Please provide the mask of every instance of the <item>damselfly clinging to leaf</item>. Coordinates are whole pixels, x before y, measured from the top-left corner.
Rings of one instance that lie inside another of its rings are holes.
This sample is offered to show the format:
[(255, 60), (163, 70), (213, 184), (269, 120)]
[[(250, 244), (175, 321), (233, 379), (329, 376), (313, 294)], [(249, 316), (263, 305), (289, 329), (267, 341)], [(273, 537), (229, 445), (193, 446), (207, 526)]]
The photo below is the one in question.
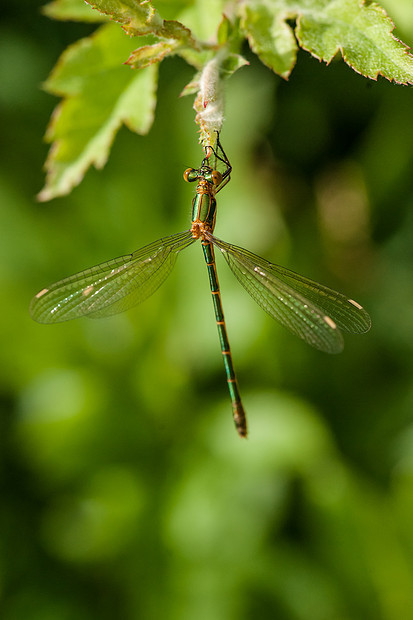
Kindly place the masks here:
[(309, 344), (327, 353), (339, 353), (343, 347), (341, 329), (353, 333), (363, 333), (369, 330), (371, 323), (368, 313), (356, 302), (329, 288), (261, 258), (246, 250), (223, 241), (213, 235), (216, 216), (216, 195), (229, 181), (232, 168), (217, 136), (216, 147), (206, 147), (206, 154), (199, 168), (185, 170), (184, 177), (187, 182), (197, 182), (195, 196), (192, 203), (192, 225), (190, 230), (160, 239), (131, 254), (108, 261), (64, 279), (40, 291), (32, 300), (30, 310), (32, 318), (41, 323), (55, 323), (83, 316), (94, 318), (103, 317), (124, 311), (145, 300), (160, 286), (170, 272), (180, 251), (200, 239), (207, 267), (215, 314), (236, 429), (241, 437), (247, 437), (246, 418), (240, 395), (227, 336), (214, 255), (214, 246), (220, 251), (237, 279), (251, 296), (267, 313)]

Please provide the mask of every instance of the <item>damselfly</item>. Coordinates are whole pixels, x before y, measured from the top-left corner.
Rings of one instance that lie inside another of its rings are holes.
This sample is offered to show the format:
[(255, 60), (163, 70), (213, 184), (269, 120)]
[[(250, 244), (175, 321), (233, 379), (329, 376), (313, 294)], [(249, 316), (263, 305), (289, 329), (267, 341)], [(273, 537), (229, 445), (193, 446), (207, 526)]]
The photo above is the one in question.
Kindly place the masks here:
[(207, 267), (216, 320), (236, 429), (241, 437), (247, 437), (246, 418), (233, 365), (222, 306), (214, 253), (214, 247), (220, 251), (237, 279), (251, 296), (268, 314), (315, 348), (328, 353), (339, 353), (343, 347), (342, 329), (355, 334), (369, 331), (371, 323), (369, 315), (358, 303), (335, 291), (280, 266), (273, 264), (246, 250), (223, 241), (213, 235), (216, 217), (216, 194), (229, 182), (232, 168), (218, 137), (215, 148), (209, 146), (199, 168), (188, 168), (184, 174), (185, 181), (197, 183), (192, 205), (192, 224), (189, 230), (160, 239), (133, 253), (105, 262), (64, 279), (40, 291), (32, 300), (30, 310), (32, 318), (41, 323), (55, 323), (85, 316), (92, 318), (104, 317), (124, 311), (145, 300), (161, 285), (172, 269), (180, 251), (200, 239)]

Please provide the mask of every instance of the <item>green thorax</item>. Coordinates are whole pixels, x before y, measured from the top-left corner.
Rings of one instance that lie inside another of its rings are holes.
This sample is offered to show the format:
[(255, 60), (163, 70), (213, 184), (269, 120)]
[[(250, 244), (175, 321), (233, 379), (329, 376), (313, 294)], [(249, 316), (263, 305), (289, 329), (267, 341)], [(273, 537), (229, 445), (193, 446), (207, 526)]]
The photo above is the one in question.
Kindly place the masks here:
[(216, 208), (216, 201), (214, 197), (218, 179), (216, 175), (221, 174), (213, 170), (208, 166), (203, 165), (198, 169), (191, 169), (186, 172), (186, 180), (190, 181), (197, 180), (196, 192), (192, 204), (192, 223), (201, 223), (212, 232), (215, 226)]
[(203, 192), (199, 194), (197, 191), (192, 203), (192, 222), (202, 223), (212, 232), (215, 226), (216, 208), (216, 201), (212, 194)]

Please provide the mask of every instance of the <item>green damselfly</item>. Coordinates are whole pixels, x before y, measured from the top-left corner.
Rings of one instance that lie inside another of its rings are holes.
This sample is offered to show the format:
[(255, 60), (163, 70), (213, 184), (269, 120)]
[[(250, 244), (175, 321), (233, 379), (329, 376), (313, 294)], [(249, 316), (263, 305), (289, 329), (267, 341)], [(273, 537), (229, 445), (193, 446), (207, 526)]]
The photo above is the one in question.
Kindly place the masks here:
[(192, 205), (192, 224), (189, 230), (160, 239), (132, 253), (92, 267), (60, 281), (40, 291), (32, 300), (30, 310), (32, 318), (41, 323), (55, 323), (85, 316), (92, 318), (106, 317), (126, 310), (145, 300), (161, 285), (172, 269), (180, 251), (200, 239), (207, 267), (216, 320), (236, 429), (241, 437), (247, 437), (246, 418), (233, 365), (222, 306), (214, 253), (214, 247), (220, 251), (237, 279), (251, 296), (268, 314), (315, 348), (328, 353), (339, 353), (343, 347), (342, 330), (354, 333), (366, 333), (371, 325), (370, 316), (358, 303), (335, 291), (280, 266), (273, 264), (246, 250), (223, 241), (213, 235), (216, 217), (216, 194), (229, 182), (232, 168), (218, 137), (215, 148), (209, 146), (199, 168), (188, 168), (184, 174), (185, 181), (197, 183)]

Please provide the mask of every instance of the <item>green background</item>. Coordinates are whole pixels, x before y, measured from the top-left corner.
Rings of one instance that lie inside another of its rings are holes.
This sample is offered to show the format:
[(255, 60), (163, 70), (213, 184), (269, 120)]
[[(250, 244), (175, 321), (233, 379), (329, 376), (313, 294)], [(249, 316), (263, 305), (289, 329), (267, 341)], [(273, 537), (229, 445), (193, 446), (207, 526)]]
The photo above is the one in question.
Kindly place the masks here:
[[(190, 227), (191, 187), (183, 182), (182, 171), (201, 162), (191, 98), (178, 98), (193, 71), (176, 57), (161, 64), (156, 122), (146, 138), (121, 130), (106, 168), (91, 171), (70, 196), (39, 205), (34, 198), (43, 183), (42, 164), (48, 151), (41, 139), (56, 100), (39, 89), (64, 47), (94, 30), (89, 25), (56, 23), (41, 16), (37, 2), (6, 3), (0, 33), (1, 88), (0, 251), (1, 316), (0, 351), (1, 410), (0, 615), (5, 620), (179, 619), (394, 620), (413, 618), (413, 96), (411, 88), (366, 80), (337, 60), (328, 67), (301, 51), (289, 82), (281, 81), (249, 54), (250, 63), (227, 82), (227, 109), (222, 141), (234, 167), (232, 181), (219, 196), (216, 235), (348, 294), (368, 308), (374, 324), (367, 336), (346, 336), (346, 349), (337, 357), (319, 353), (288, 334), (255, 305), (219, 258), (218, 267), (234, 361), (249, 421), (250, 439), (241, 441), (234, 430), (202, 252), (198, 243), (183, 252), (170, 278), (146, 304), (115, 318), (45, 326), (34, 323), (28, 313), (29, 300), (43, 286), (88, 266), (134, 250), (158, 238)], [(400, 38), (413, 43), (413, 19), (399, 10)]]

